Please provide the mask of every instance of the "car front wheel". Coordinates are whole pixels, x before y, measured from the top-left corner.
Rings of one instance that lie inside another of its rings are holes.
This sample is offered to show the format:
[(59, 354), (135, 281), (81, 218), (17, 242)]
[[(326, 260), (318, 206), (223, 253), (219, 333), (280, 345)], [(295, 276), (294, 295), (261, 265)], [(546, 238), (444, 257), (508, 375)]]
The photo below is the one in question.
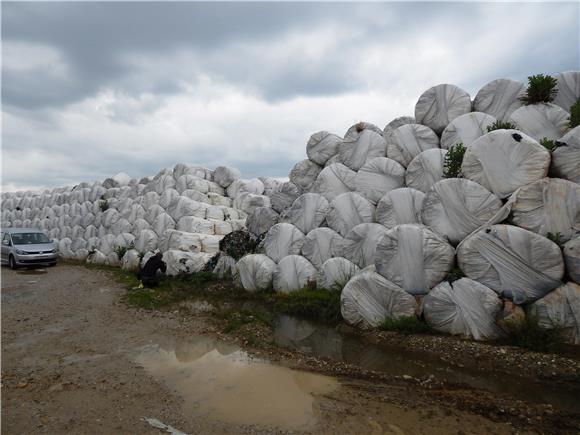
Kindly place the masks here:
[(15, 260), (13, 256), (11, 256), (13, 255), (9, 256), (9, 266), (12, 270), (16, 270), (17, 269), (17, 265)]

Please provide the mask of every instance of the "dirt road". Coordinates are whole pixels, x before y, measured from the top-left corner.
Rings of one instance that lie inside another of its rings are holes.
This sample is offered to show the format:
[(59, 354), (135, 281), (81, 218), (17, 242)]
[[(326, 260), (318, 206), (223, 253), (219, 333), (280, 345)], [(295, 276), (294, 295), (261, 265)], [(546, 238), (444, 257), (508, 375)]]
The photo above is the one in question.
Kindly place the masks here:
[[(494, 421), (476, 414), (457, 410), (452, 403), (436, 403), (420, 388), (408, 383), (386, 384), (346, 378), (309, 379), (305, 374), (283, 369), (265, 362), (258, 366), (267, 376), (247, 371), (237, 377), (229, 376), (225, 387), (219, 384), (223, 379), (216, 371), (221, 367), (256, 367), (242, 350), (227, 348), (214, 338), (219, 335), (214, 324), (203, 316), (183, 316), (175, 311), (153, 312), (130, 308), (119, 300), (125, 291), (105, 272), (89, 270), (81, 266), (59, 265), (54, 268), (29, 271), (2, 270), (2, 434), (40, 433), (85, 433), (89, 434), (144, 433), (162, 433), (143, 421), (144, 417), (155, 418), (186, 433), (342, 433), (516, 433), (518, 429), (505, 422)], [(298, 399), (282, 406), (300, 406), (307, 417), (290, 421), (273, 409), (263, 421), (251, 421), (252, 412), (275, 404), (278, 395), (292, 401), (281, 381), (299, 386)], [(256, 392), (254, 386), (263, 383), (259, 379), (268, 379), (269, 389)], [(204, 338), (201, 343), (208, 349), (201, 352), (199, 339), (192, 345), (192, 337), (208, 337), (210, 348)], [(251, 376), (258, 380), (247, 385)], [(202, 369), (211, 368), (206, 377)]]

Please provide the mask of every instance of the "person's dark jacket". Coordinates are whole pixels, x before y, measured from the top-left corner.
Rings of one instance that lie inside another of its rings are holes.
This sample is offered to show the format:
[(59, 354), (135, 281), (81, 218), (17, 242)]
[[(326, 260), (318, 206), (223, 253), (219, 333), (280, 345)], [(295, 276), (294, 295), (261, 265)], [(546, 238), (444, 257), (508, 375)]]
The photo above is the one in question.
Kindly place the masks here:
[(146, 262), (145, 266), (141, 269), (140, 274), (141, 277), (152, 277), (156, 275), (157, 270), (161, 270), (164, 274), (166, 271), (166, 263), (162, 259), (162, 257), (158, 256), (153, 256)]

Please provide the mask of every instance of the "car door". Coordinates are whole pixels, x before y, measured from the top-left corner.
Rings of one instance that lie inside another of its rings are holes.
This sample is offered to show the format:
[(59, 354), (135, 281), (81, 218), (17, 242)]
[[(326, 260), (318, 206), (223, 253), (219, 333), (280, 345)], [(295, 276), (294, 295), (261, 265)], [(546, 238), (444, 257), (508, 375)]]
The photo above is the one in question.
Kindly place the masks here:
[(7, 263), (10, 250), (10, 245), (11, 241), (10, 238), (10, 234), (6, 233), (2, 233), (1, 252), (1, 259), (2, 263)]

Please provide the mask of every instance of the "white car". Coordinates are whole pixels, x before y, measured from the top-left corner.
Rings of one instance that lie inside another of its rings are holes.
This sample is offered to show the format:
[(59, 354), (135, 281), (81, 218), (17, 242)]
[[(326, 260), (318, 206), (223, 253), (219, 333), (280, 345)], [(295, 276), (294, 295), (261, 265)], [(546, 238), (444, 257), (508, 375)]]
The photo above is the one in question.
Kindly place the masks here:
[(2, 231), (1, 238), (1, 264), (7, 264), (14, 270), (20, 266), (47, 265), (52, 266), (56, 265), (57, 259), (57, 249), (56, 244), (52, 241), (39, 229), (27, 228), (7, 228)]

